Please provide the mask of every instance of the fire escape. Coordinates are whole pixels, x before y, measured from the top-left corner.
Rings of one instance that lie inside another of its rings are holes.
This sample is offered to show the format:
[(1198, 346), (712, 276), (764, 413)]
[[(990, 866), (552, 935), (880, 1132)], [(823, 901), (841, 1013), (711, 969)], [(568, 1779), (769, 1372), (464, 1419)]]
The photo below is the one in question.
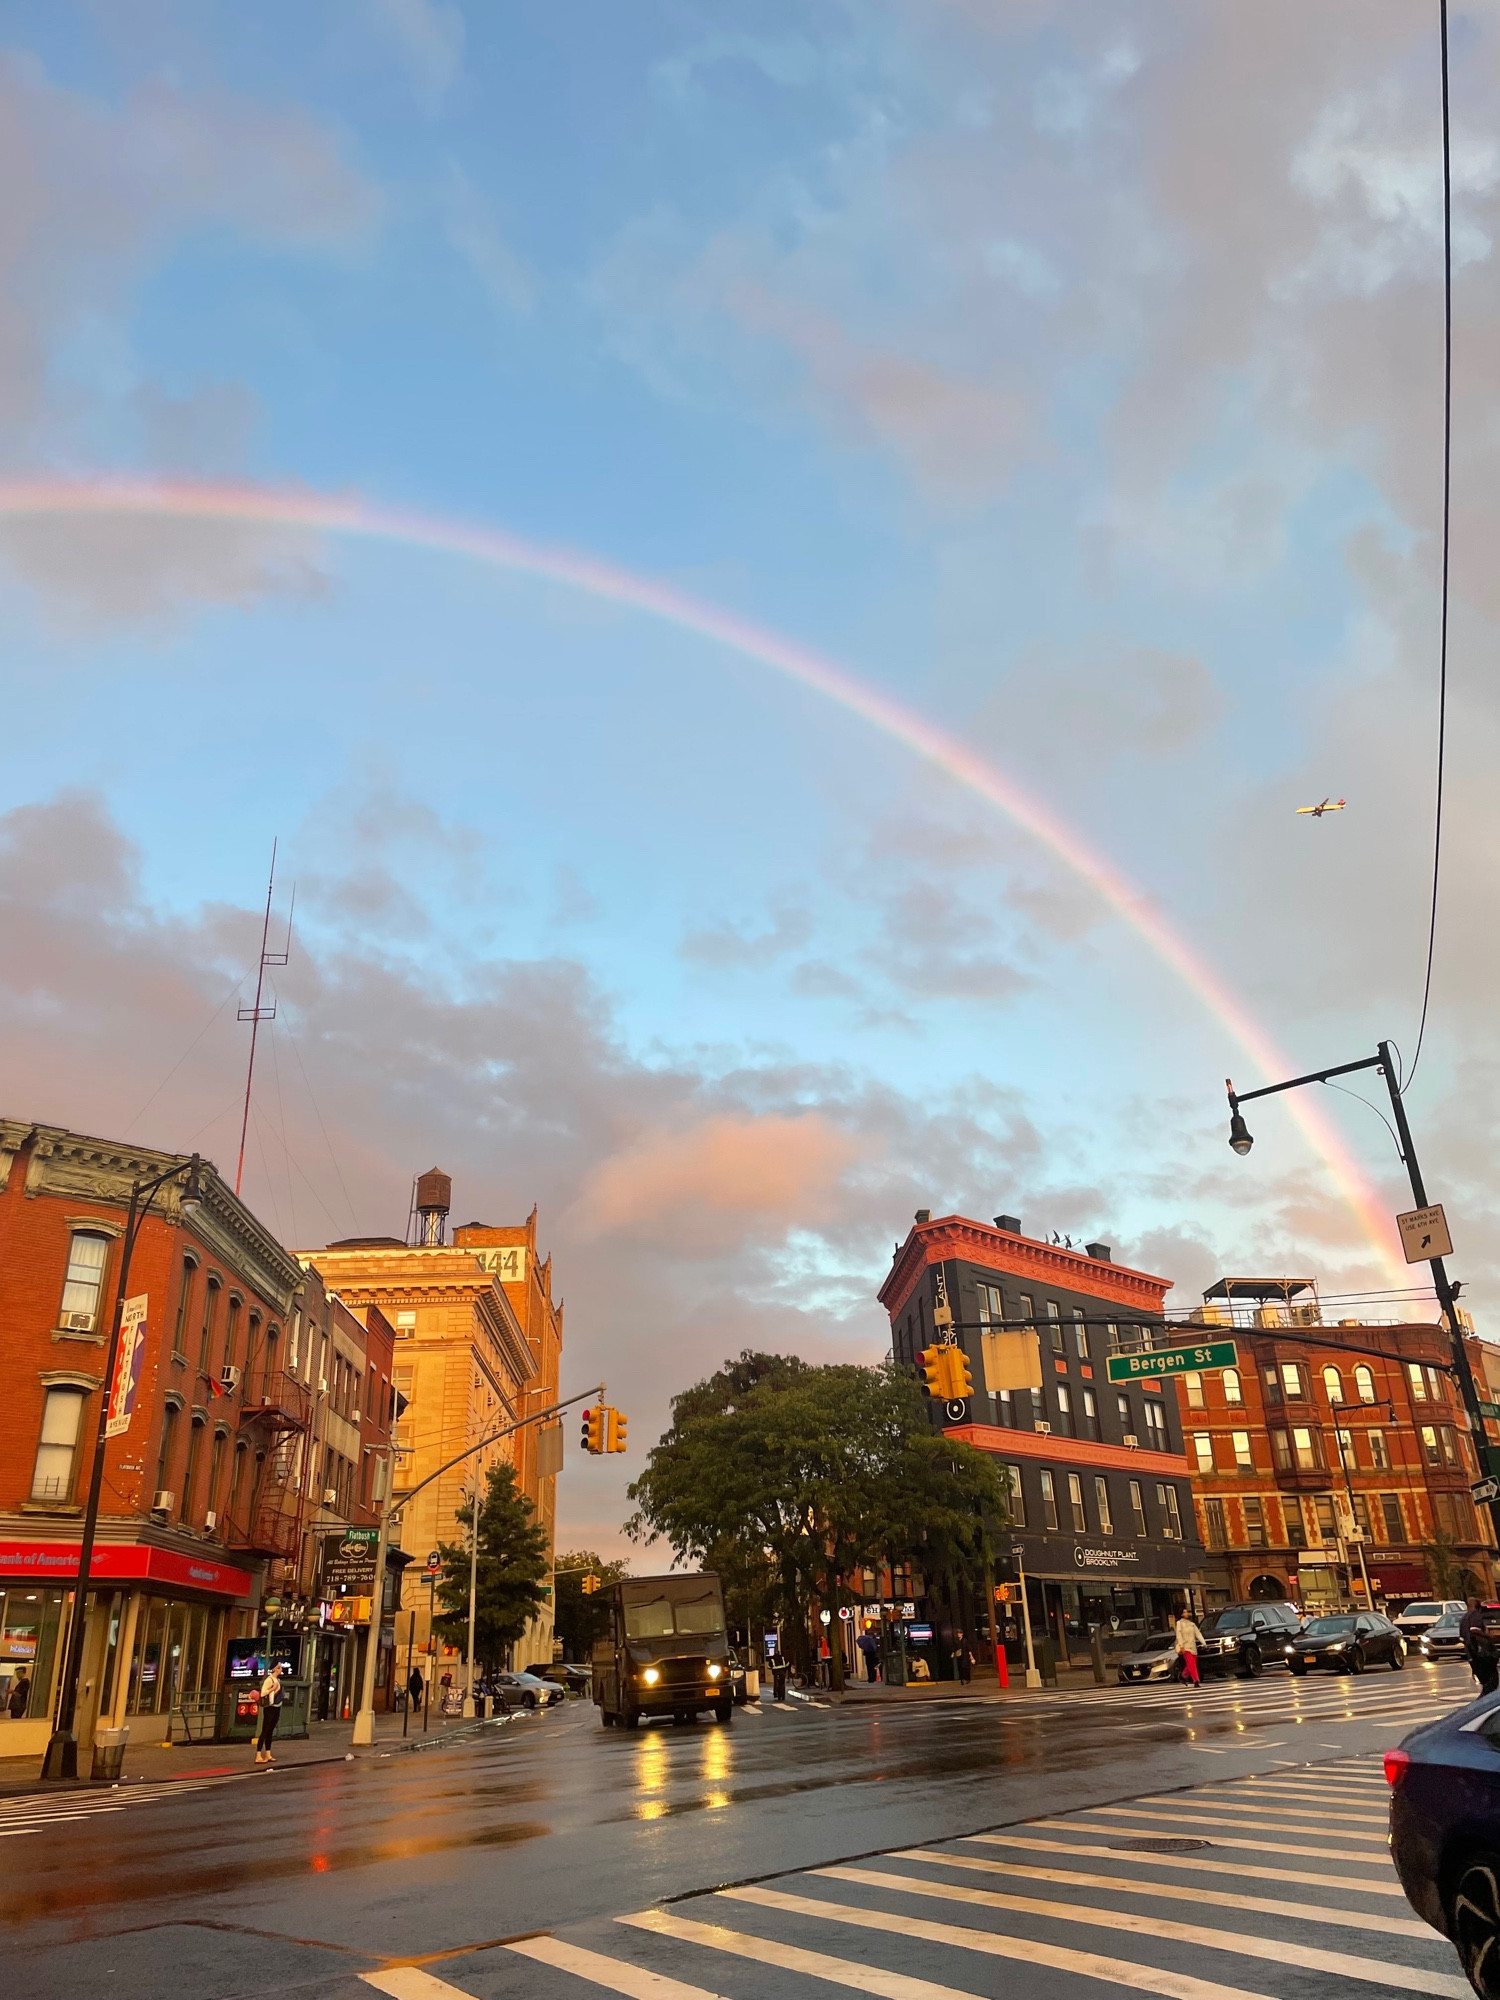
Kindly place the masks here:
[(270, 1557), (274, 1563), (295, 1565), (300, 1554), (306, 1493), (312, 1477), (310, 1455), (313, 1409), (310, 1391), (268, 1355), (257, 1370), (253, 1354), (239, 1416), (239, 1435), (251, 1456), (251, 1478), (227, 1525), (229, 1547), (247, 1554)]

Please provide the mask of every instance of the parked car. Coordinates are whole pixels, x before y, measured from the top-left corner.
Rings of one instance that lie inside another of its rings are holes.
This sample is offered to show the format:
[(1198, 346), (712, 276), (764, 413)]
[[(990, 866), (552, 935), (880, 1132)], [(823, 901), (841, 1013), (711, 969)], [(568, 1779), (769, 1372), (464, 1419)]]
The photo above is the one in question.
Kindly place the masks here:
[(1466, 1608), (1463, 1600), (1420, 1600), (1408, 1604), (1393, 1620), (1397, 1628), (1409, 1642), (1415, 1639), (1449, 1613), (1460, 1618)]
[(1465, 1657), (1465, 1649), (1459, 1630), (1461, 1613), (1455, 1610), (1448, 1610), (1434, 1623), (1426, 1627), (1417, 1642), (1417, 1648), (1425, 1661), (1441, 1658)]
[(1353, 1674), (1363, 1672), (1369, 1665), (1384, 1664), (1398, 1671), (1403, 1666), (1407, 1647), (1405, 1639), (1391, 1620), (1378, 1613), (1363, 1612), (1329, 1615), (1312, 1619), (1303, 1632), (1286, 1646), (1287, 1667), (1293, 1675), (1299, 1676), (1316, 1667)]
[(1385, 1755), (1385, 1774), (1391, 1786), (1391, 1854), (1404, 1891), (1415, 1912), (1452, 1942), (1480, 2000), (1500, 2000), (1500, 1696), (1489, 1695), (1415, 1731)]
[(1118, 1660), (1118, 1680), (1122, 1685), (1132, 1682), (1173, 1680), (1181, 1677), (1181, 1663), (1172, 1632), (1151, 1634)]
[(558, 1684), (528, 1671), (516, 1672), (503, 1672), (494, 1677), (502, 1691), (513, 1690), (520, 1694), (524, 1706), (532, 1709), (549, 1706), (566, 1700), (566, 1691)]
[(554, 1663), (543, 1670), (542, 1678), (561, 1686), (567, 1692), (587, 1693), (591, 1685), (591, 1671), (587, 1666), (560, 1662)]
[(1267, 1661), (1283, 1657), (1288, 1644), (1300, 1631), (1302, 1622), (1294, 1607), (1283, 1600), (1225, 1606), (1208, 1616), (1200, 1625), (1205, 1639), (1198, 1656), (1201, 1675), (1235, 1673), (1246, 1678), (1259, 1675)]

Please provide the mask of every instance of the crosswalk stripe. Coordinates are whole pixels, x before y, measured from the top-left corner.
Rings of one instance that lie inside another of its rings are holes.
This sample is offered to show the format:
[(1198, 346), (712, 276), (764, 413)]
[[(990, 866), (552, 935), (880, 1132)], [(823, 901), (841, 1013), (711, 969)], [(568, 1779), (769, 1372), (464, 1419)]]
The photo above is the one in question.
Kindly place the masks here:
[[(1315, 1829), (1300, 1824), (1289, 1824), (1277, 1818), (1251, 1818), (1219, 1808), (1205, 1809), (1194, 1800), (1159, 1807), (1105, 1806), (1091, 1809), (1096, 1815), (1125, 1819), (1169, 1822), (1180, 1830), (1188, 1826), (1291, 1833), (1310, 1835)], [(1340, 1826), (1334, 1835), (1339, 1841), (1369, 1843), (1386, 1846), (1385, 1832), (1363, 1832)], [(1339, 1851), (1325, 1845), (1320, 1851), (1331, 1853)]]
[(1284, 1938), (1267, 1938), (1130, 1912), (1113, 1911), (917, 1878), (876, 1869), (836, 1866), (809, 1871), (817, 1876), (890, 1891), (1020, 1913), (1060, 1921), (1081, 1923), (1149, 1938), (1158, 1938), (1355, 1978), (1408, 1991), (1444, 1996), (1444, 2000), (1470, 2000), (1471, 1990), (1466, 1980), (1453, 1976), (1291, 1942)]
[[(1306, 1858), (1343, 1860), (1352, 1865), (1377, 1866), (1375, 1857), (1347, 1850), (1329, 1848), (1326, 1844), (1316, 1847), (1295, 1845), (1282, 1841), (1248, 1840), (1231, 1838), (1219, 1833), (1212, 1843), (1215, 1847)], [(1059, 1820), (1038, 1820), (1030, 1823), (1051, 1829), (1068, 1830), (1076, 1825), (1081, 1831), (1099, 1836), (1129, 1830), (1113, 1825), (1063, 1819)]]
[(749, 1885), (717, 1892), (725, 1898), (831, 1922), (953, 1946), (997, 1957), (1051, 1967), (1075, 1975), (1166, 1996), (1168, 2000), (1269, 2000), (1269, 1996), (1250, 1993), (1245, 1989), (1074, 1949), (889, 1912), (859, 1908)]
[(399, 1966), (380, 1971), (356, 1975), (362, 1982), (396, 2000), (472, 2000), (472, 1996), (416, 1966)]
[(507, 1946), (508, 1950), (567, 1972), (635, 2000), (706, 2000), (707, 1990), (552, 1937), (522, 1940)]
[[(1305, 1831), (1300, 1822), (1312, 1820), (1342, 1829), (1348, 1826), (1383, 1823), (1387, 1815), (1374, 1811), (1320, 1811), (1286, 1804), (1276, 1798), (1236, 1798), (1223, 1787), (1212, 1787), (1208, 1801), (1214, 1812), (1232, 1812), (1236, 1814), (1263, 1812), (1273, 1814), (1279, 1823), (1285, 1823), (1294, 1830)], [(1177, 1794), (1155, 1794), (1145, 1796), (1145, 1804), (1167, 1804)], [(1194, 1792), (1194, 1807), (1201, 1795)]]
[(1434, 1935), (1429, 1926), (1419, 1921), (1290, 1902), (1278, 1899), (1241, 1896), (1226, 1891), (1153, 1881), (1137, 1882), (1086, 1872), (993, 1861), (924, 1849), (897, 1850), (889, 1858), (920, 1862), (1107, 1892), (1199, 1903), (1210, 1906), (1237, 1909), (1429, 1941)]
[[(1157, 1855), (1148, 1853), (1121, 1851), (1118, 1846), (1104, 1846), (1072, 1841), (1055, 1841), (1018, 1834), (984, 1834), (971, 1837), (976, 1842), (1021, 1850), (1073, 1855), (1148, 1868), (1197, 1873), (1230, 1875), (1242, 1879), (1268, 1880), (1285, 1886), (1288, 1878), (1285, 1867), (1263, 1868), (1241, 1862), (1216, 1861), (1193, 1855)], [(1298, 1872), (1296, 1879), (1301, 1884), (1319, 1888), (1346, 1889), (1362, 1895), (1380, 1895), (1405, 1899), (1403, 1890), (1394, 1882), (1365, 1883), (1351, 1876)], [(1070, 1822), (1037, 1821), (1028, 1823), (1035, 1826), (1069, 1828)], [(1262, 1843), (1255, 1843), (1268, 1851), (1285, 1852)], [(1119, 1829), (1093, 1829), (1094, 1834)], [(1250, 1843), (1227, 1843), (1238, 1848)], [(1368, 1865), (1361, 1856), (1359, 1865)]]
[(895, 1973), (862, 1961), (852, 1961), (720, 1926), (701, 1923), (658, 1910), (650, 1910), (617, 1918), (620, 1923), (809, 1976), (878, 1996), (878, 2000), (956, 2000), (981, 2000), (977, 1996), (921, 1978)]

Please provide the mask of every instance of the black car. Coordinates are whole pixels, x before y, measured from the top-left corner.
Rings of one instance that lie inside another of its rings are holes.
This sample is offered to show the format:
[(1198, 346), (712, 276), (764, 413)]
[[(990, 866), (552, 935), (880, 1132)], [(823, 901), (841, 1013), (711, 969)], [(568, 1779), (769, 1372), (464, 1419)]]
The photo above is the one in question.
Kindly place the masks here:
[(1378, 1613), (1360, 1612), (1325, 1616), (1312, 1619), (1298, 1638), (1286, 1645), (1286, 1658), (1289, 1671), (1296, 1676), (1304, 1675), (1311, 1667), (1356, 1674), (1365, 1671), (1367, 1667), (1383, 1664), (1397, 1671), (1405, 1664), (1406, 1640), (1389, 1619)]
[(1266, 1662), (1282, 1658), (1288, 1643), (1301, 1631), (1301, 1620), (1294, 1608), (1286, 1602), (1269, 1601), (1260, 1603), (1228, 1605), (1209, 1615), (1201, 1626), (1205, 1641), (1198, 1654), (1200, 1674), (1223, 1674), (1231, 1672), (1246, 1678), (1260, 1675)]
[(1386, 1752), (1385, 1773), (1391, 1785), (1391, 1853), (1405, 1893), (1415, 1912), (1454, 1943), (1466, 1973), (1482, 2000), (1500, 2000), (1500, 1696), (1487, 1695), (1406, 1737), (1400, 1748)]

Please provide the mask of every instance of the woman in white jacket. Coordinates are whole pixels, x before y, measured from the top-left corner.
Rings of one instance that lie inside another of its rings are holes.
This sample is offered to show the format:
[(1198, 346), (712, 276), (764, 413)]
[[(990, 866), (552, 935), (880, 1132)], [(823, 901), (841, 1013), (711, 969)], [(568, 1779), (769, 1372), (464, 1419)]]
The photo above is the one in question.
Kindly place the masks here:
[(1198, 1650), (1203, 1641), (1203, 1635), (1185, 1607), (1177, 1616), (1174, 1629), (1174, 1640), (1181, 1663), (1183, 1680), (1195, 1686), (1201, 1685), (1198, 1664)]

